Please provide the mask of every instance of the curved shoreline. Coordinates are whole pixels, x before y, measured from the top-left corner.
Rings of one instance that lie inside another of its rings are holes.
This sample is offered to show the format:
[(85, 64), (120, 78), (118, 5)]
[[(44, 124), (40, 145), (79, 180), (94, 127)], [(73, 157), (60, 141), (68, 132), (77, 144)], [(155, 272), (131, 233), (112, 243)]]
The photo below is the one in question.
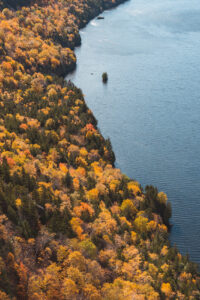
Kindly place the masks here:
[(97, 121), (85, 102), (82, 91), (69, 82), (58, 76), (73, 67), (76, 61), (72, 50), (79, 35), (78, 28), (85, 24), (103, 8), (113, 7), (122, 1), (113, 2), (97, 0), (72, 2), (52, 1), (41, 7), (37, 5), (24, 8), (16, 12), (5, 9), (0, 15), (1, 40), (0, 47), (1, 54), (0, 69), (0, 105), (1, 109), (0, 132), (0, 227), (1, 238), (0, 253), (1, 271), (4, 277), (0, 283), (0, 299), (18, 298), (27, 300), (54, 299), (118, 300), (135, 298), (156, 300), (171, 297), (192, 297), (199, 296), (199, 278), (194, 264), (169, 245), (167, 225), (169, 227), (170, 209), (165, 194), (150, 186), (143, 192), (139, 183), (127, 177), (114, 167), (115, 156), (109, 139), (104, 139), (97, 127)]
[[(168, 226), (168, 230), (169, 234), (170, 234), (173, 227), (173, 224), (169, 223)], [(177, 244), (176, 246), (176, 241), (173, 241), (172, 246), (173, 244), (176, 248)], [(181, 253), (187, 254), (186, 253), (188, 254), (188, 252), (184, 251), (186, 252), (182, 251), (184, 250), (182, 249)], [(200, 268), (199, 264), (197, 262), (195, 263), (198, 264), (198, 268)], [(101, 131), (101, 127), (99, 127), (100, 132)], [(193, 258), (194, 263), (195, 261), (195, 259)], [(95, 20), (96, 20), (96, 18), (92, 19)], [(83, 87), (83, 91), (84, 93), (84, 89)], [(92, 20), (88, 21), (91, 22)], [(98, 122), (98, 117), (97, 120)], [(169, 239), (170, 241), (170, 236)], [(78, 84), (77, 85), (78, 87)], [(172, 212), (173, 214), (173, 211)]]
[[(103, 12), (106, 10), (110, 10), (115, 8), (120, 5), (131, 0), (116, 0), (116, 2), (114, 3), (102, 3), (105, 5), (101, 7), (96, 7), (96, 8), (86, 21), (80, 23), (78, 27), (79, 29), (79, 31), (87, 26), (87, 24), (96, 18)], [(78, 31), (78, 35), (75, 39), (73, 48), (72, 46), (71, 49), (74, 50), (76, 49), (74, 48), (81, 46), (81, 42), (82, 43), (80, 34)], [(65, 72), (60, 74), (62, 76), (65, 78), (69, 73), (73, 72), (76, 68), (77, 61), (76, 63), (72, 65), (72, 67)]]

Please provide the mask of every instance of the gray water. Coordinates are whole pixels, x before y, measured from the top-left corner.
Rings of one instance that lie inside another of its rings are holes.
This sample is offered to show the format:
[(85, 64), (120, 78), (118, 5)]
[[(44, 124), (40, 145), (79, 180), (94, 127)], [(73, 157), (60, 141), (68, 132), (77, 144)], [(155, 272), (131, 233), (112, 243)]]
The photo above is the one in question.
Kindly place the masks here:
[[(137, 180), (144, 186), (148, 184), (156, 185), (158, 189), (167, 193), (173, 209), (171, 240), (180, 250), (184, 254), (188, 252), (193, 261), (200, 263), (200, 147), (200, 27), (200, 0), (131, 0), (114, 9), (103, 13), (105, 20), (93, 20), (81, 31), (82, 45), (76, 51), (78, 62), (76, 71), (66, 77), (83, 90), (88, 105), (98, 120), (98, 125), (104, 137), (110, 137), (116, 156), (116, 166), (129, 176)], [(107, 85), (102, 84), (101, 75), (105, 70), (108, 74), (109, 78)]]

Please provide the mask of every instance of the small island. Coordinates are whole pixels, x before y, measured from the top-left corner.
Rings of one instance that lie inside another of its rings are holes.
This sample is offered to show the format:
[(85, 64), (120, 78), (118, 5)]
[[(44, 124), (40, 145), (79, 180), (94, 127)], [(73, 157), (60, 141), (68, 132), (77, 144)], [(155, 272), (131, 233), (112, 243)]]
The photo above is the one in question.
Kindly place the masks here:
[(107, 83), (108, 79), (108, 75), (107, 72), (104, 72), (102, 75), (102, 79), (103, 83)]

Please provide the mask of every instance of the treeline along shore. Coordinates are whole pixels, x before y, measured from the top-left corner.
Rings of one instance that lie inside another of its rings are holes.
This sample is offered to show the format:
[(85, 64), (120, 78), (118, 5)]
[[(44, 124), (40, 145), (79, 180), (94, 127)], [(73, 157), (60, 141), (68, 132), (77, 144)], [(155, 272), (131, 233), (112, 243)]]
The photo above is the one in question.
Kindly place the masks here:
[(104, 10), (115, 6), (124, 1), (106, 0), (66, 0), (14, 1), (0, 1), (0, 187), (0, 299), (39, 300), (107, 300), (200, 299), (200, 278), (196, 265), (169, 243), (168, 232), (170, 227), (171, 207), (166, 195), (152, 186), (146, 186), (144, 190), (137, 181), (129, 178), (114, 166), (115, 156), (109, 139), (104, 139), (97, 127), (97, 121), (86, 104), (81, 90), (72, 83), (64, 81), (64, 75), (75, 68), (76, 60), (73, 48), (81, 43), (79, 29)]

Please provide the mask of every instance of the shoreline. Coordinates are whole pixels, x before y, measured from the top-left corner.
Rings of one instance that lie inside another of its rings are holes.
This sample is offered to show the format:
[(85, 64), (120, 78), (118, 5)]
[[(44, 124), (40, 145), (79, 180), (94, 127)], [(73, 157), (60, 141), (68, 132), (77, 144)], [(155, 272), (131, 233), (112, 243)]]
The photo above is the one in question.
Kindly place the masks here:
[(135, 297), (156, 300), (168, 297), (199, 297), (199, 277), (195, 265), (171, 246), (168, 237), (168, 229), (171, 210), (166, 195), (151, 186), (147, 186), (144, 193), (139, 183), (129, 178), (114, 167), (115, 157), (110, 140), (103, 137), (97, 127), (97, 121), (85, 101), (81, 90), (72, 83), (65, 81), (61, 74), (76, 66), (76, 58), (72, 50), (80, 40), (79, 28), (102, 12), (103, 6), (107, 9), (125, 1), (110, 2), (106, 0), (97, 2), (75, 1), (68, 3), (61, 1), (52, 1), (42, 6), (37, 5), (14, 11), (4, 9), (0, 15), (0, 55), (0, 105), (1, 109), (0, 128), (0, 219), (1, 239), (0, 256), (3, 279), (0, 283), (0, 298), (7, 299), (15, 297), (26, 300), (53, 299), (85, 299), (90, 300), (131, 299)]
[[(131, 0), (116, 0), (116, 2), (114, 3), (104, 3), (105, 6), (100, 8), (98, 6), (97, 8), (93, 15), (92, 15), (84, 22), (79, 24), (78, 28), (79, 28), (78, 36), (75, 40), (74, 46), (70, 48), (74, 51), (76, 47), (80, 47), (82, 42), (81, 40), (80, 31), (82, 29), (86, 27), (91, 21), (96, 19), (100, 14), (107, 10), (111, 10), (116, 8), (116, 7), (125, 3)], [(74, 63), (76, 64), (72, 65), (71, 69), (66, 72), (60, 74), (60, 76), (62, 76), (65, 80), (65, 78), (69, 73), (73, 72), (76, 68), (77, 62)], [(75, 52), (74, 53), (75, 55)]]

